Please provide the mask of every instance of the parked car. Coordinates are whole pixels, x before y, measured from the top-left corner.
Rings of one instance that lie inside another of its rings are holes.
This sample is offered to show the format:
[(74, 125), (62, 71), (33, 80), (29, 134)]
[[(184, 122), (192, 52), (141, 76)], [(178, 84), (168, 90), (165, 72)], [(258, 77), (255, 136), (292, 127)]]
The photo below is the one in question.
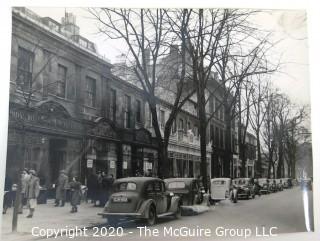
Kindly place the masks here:
[(270, 187), (269, 182), (267, 178), (260, 178), (259, 177), (258, 182), (260, 186), (260, 193), (263, 194), (270, 194), (271, 190), (270, 192)]
[(285, 189), (289, 188), (288, 183), (288, 178), (282, 178), (283, 188)]
[(251, 198), (255, 198), (254, 186), (251, 178), (237, 178), (233, 180), (233, 185), (237, 186), (238, 192), (237, 194), (238, 198), (243, 198), (247, 199)]
[(283, 186), (282, 179), (275, 179), (277, 187), (278, 192), (279, 191), (283, 191)]
[(203, 198), (204, 190), (200, 187), (198, 179), (194, 178), (171, 178), (163, 180), (165, 181), (167, 191), (171, 192), (180, 197), (182, 205), (190, 205), (199, 204), (202, 202)]
[(232, 182), (230, 178), (213, 178), (215, 179), (211, 179), (210, 186), (211, 190), (210, 191), (210, 202), (212, 203), (216, 202), (230, 198), (231, 201), (235, 203), (237, 202), (237, 197), (238, 199), (237, 192), (237, 188), (234, 188), (234, 185), (232, 185)]
[(278, 191), (277, 185), (275, 179), (267, 179), (269, 180), (270, 192), (274, 193)]
[(108, 219), (108, 223), (114, 226), (118, 224), (123, 219), (141, 219), (146, 221), (147, 225), (155, 225), (157, 218), (165, 216), (173, 216), (178, 219), (181, 215), (181, 205), (182, 205), (180, 197), (171, 192), (167, 192), (164, 181), (158, 178), (148, 177), (129, 177), (116, 180), (113, 185), (113, 192), (100, 215)]
[(300, 184), (302, 189), (307, 190), (312, 190), (312, 182), (311, 178), (302, 178)]

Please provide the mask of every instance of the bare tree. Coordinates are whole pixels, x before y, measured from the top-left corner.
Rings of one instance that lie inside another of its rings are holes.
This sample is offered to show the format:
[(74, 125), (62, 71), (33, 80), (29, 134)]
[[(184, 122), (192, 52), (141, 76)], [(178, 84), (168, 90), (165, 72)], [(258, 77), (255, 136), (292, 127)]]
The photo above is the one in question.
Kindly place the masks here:
[[(110, 39), (117, 39), (123, 41), (128, 49), (128, 60), (131, 64), (133, 73), (145, 96), (152, 116), (152, 125), (158, 142), (159, 150), (159, 166), (156, 162), (155, 168), (158, 172), (159, 177), (169, 177), (168, 146), (171, 129), (178, 112), (194, 92), (193, 88), (188, 88), (187, 84), (185, 48), (186, 42), (185, 30), (188, 22), (188, 16), (187, 12), (181, 12), (177, 17), (182, 19), (179, 29), (181, 36), (179, 43), (182, 48), (178, 48), (179, 54), (176, 58), (174, 63), (170, 62), (171, 66), (167, 65), (162, 66), (162, 59), (167, 56), (169, 48), (178, 43), (171, 33), (167, 23), (169, 22), (167, 10), (161, 9), (149, 10), (151, 9), (117, 9), (104, 8), (100, 9), (89, 9), (89, 11), (100, 24), (99, 31), (104, 34)], [(162, 132), (157, 113), (157, 105), (160, 97), (169, 99), (172, 105), (171, 110), (165, 124)], [(161, 75), (158, 74), (164, 66), (173, 68), (178, 67), (175, 76)]]
[(251, 112), (249, 116), (250, 125), (255, 133), (256, 138), (257, 142), (257, 153), (256, 172), (257, 172), (255, 176), (260, 177), (262, 177), (262, 162), (261, 141), (261, 129), (267, 113), (265, 110), (266, 108), (265, 103), (266, 95), (268, 88), (268, 81), (265, 85), (259, 77), (256, 82), (258, 83), (253, 83), (254, 85), (254, 90), (252, 94), (252, 101), (253, 105), (251, 109)]

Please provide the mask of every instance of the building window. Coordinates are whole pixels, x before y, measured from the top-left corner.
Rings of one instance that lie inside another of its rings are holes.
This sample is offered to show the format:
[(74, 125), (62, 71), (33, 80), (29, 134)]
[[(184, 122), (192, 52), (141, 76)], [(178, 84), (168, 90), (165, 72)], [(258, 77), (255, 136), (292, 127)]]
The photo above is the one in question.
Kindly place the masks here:
[(110, 118), (112, 121), (116, 121), (117, 108), (116, 97), (117, 99), (117, 94), (115, 89), (111, 89), (110, 92), (111, 92), (110, 95)]
[(130, 123), (131, 113), (131, 97), (127, 95), (125, 95), (125, 105), (124, 122), (125, 128), (129, 128), (131, 127)]
[(214, 132), (215, 138), (214, 143), (216, 147), (219, 147), (220, 146), (219, 135), (219, 128), (217, 127), (215, 127), (215, 134)]
[(223, 148), (224, 148), (224, 133), (223, 129), (220, 129), (220, 147)]
[(33, 69), (34, 53), (30, 51), (20, 47), (18, 49), (18, 61), (17, 80), (16, 82), (18, 89), (26, 91), (30, 91), (32, 87), (32, 75)]
[(56, 95), (64, 98), (65, 96), (66, 79), (67, 77), (67, 68), (64, 66), (59, 64), (58, 67), (58, 73), (57, 84)]
[(219, 118), (219, 107), (220, 109), (219, 100), (216, 98), (215, 97), (214, 104), (214, 114), (215, 118)]
[(198, 127), (195, 123), (194, 128), (194, 135), (197, 136), (198, 136)]
[(183, 118), (182, 120), (180, 117), (179, 122), (178, 130), (184, 130), (184, 123)]
[(140, 100), (136, 100), (136, 122), (140, 123), (141, 121), (141, 102)]
[(214, 144), (214, 127), (211, 123), (210, 126), (210, 139)]
[(177, 129), (176, 120), (175, 118), (172, 124), (172, 133), (173, 135), (176, 131)]
[(96, 80), (90, 77), (86, 77), (86, 86), (85, 95), (86, 93), (85, 103), (86, 105), (91, 107), (95, 107), (96, 103)]
[(210, 97), (209, 102), (209, 113), (212, 114), (214, 110), (214, 98), (212, 97)]
[(191, 124), (189, 120), (187, 123), (187, 126), (188, 130), (191, 130)]
[(160, 124), (161, 128), (163, 128), (165, 124), (165, 111), (164, 110), (160, 110)]
[(152, 114), (150, 106), (148, 104), (148, 112), (147, 110), (148, 116), (147, 114), (148, 127), (153, 127), (152, 118)]

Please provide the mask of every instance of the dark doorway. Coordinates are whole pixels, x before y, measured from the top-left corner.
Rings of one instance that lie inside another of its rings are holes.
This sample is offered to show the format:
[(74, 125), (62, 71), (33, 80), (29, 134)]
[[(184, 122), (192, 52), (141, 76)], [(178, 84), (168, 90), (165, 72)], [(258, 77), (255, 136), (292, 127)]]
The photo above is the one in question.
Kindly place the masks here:
[(50, 169), (51, 183), (55, 183), (59, 175), (60, 170), (65, 169), (66, 169), (66, 154), (67, 140), (61, 139), (50, 139), (49, 144), (49, 157)]

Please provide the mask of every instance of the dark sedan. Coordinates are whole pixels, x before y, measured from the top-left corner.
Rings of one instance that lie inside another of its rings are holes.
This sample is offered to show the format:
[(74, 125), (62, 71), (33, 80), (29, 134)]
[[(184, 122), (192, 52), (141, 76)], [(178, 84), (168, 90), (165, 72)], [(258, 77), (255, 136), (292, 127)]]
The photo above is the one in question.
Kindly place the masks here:
[(182, 201), (183, 206), (184, 205), (190, 205), (199, 204), (202, 202), (203, 198), (203, 192), (199, 184), (199, 183), (198, 179), (194, 178), (172, 178), (168, 179), (165, 179), (166, 187), (167, 191), (172, 192), (176, 195), (180, 196)]
[(251, 178), (237, 178), (233, 180), (233, 185), (237, 186), (238, 192), (237, 194), (239, 199), (242, 198), (248, 199), (251, 198), (255, 198), (255, 195), (254, 186)]
[(144, 219), (148, 225), (152, 225), (156, 223), (157, 218), (165, 216), (173, 216), (177, 218), (181, 216), (181, 204), (180, 197), (175, 195), (171, 192), (167, 192), (164, 181), (158, 178), (148, 177), (129, 177), (116, 180), (113, 185), (113, 193), (104, 208), (103, 212), (98, 214), (107, 218), (110, 225), (117, 225), (117, 223), (123, 219)]

